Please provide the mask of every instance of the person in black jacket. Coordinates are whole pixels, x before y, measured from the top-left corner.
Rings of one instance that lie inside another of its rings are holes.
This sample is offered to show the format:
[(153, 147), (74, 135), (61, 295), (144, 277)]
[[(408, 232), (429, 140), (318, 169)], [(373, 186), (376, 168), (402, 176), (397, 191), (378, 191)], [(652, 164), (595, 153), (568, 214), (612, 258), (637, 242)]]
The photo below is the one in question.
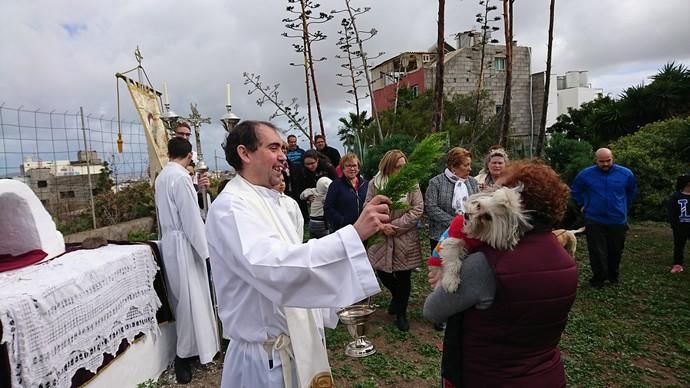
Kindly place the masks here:
[(326, 141), (324, 136), (319, 134), (314, 137), (314, 143), (316, 150), (325, 155), (330, 161), (333, 166), (339, 166), (341, 158), (340, 153), (334, 148), (327, 145)]
[(688, 239), (690, 239), (690, 173), (677, 177), (676, 190), (668, 200), (668, 219), (672, 229), (674, 246), (673, 251), (673, 265), (670, 273), (679, 273), (683, 271), (683, 258), (685, 246)]
[(356, 155), (352, 153), (348, 153), (340, 160), (340, 167), (343, 172), (343, 176), (333, 181), (329, 188), (324, 205), (325, 216), (329, 225), (331, 233), (347, 225), (352, 224), (356, 221), (362, 211), (368, 187), (368, 182), (360, 174), (361, 163)]
[(309, 198), (305, 201), (300, 199), (300, 194), (305, 190), (311, 188), (315, 188), (318, 179), (325, 176), (333, 180), (337, 180), (337, 174), (335, 169), (326, 156), (315, 150), (307, 150), (303, 157), (303, 167), (296, 167), (292, 179), (293, 185), (292, 189), (300, 206), (305, 220), (309, 220), (308, 208), (307, 203), (311, 202)]

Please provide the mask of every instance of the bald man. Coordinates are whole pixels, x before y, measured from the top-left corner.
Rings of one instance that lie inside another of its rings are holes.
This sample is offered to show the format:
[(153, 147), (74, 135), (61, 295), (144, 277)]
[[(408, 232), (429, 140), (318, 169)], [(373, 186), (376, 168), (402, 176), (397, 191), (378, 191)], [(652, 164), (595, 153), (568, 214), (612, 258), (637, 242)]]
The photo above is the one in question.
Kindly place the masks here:
[(610, 148), (599, 148), (595, 154), (595, 165), (584, 169), (578, 173), (571, 186), (573, 198), (584, 215), (590, 263), (593, 275), (589, 282), (591, 288), (602, 288), (607, 280), (611, 286), (619, 283), (619, 269), (627, 228), (627, 213), (637, 193), (636, 179), (633, 173), (627, 168), (615, 163)]

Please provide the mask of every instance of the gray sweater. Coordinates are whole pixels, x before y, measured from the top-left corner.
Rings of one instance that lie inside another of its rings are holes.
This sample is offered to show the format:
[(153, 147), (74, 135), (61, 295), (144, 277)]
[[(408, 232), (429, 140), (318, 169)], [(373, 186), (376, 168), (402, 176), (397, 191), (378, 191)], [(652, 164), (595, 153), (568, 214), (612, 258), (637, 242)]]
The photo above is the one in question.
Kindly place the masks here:
[(465, 258), (460, 274), (461, 281), (457, 291), (453, 293), (448, 293), (441, 287), (439, 282), (434, 290), (427, 298), (424, 305), (423, 313), (425, 318), (435, 323), (445, 322), (449, 317), (473, 307), (480, 309), (487, 309), (493, 304), (496, 286), (495, 276), (484, 254), (480, 252), (476, 252)]
[[(430, 180), (424, 197), (425, 213), (429, 220), (429, 238), (438, 240), (440, 236), (449, 226), (456, 213), (452, 206), (455, 184), (448, 179), (443, 172)], [(468, 189), (468, 196), (479, 192), (478, 183), (473, 177), (468, 177), (465, 182)]]

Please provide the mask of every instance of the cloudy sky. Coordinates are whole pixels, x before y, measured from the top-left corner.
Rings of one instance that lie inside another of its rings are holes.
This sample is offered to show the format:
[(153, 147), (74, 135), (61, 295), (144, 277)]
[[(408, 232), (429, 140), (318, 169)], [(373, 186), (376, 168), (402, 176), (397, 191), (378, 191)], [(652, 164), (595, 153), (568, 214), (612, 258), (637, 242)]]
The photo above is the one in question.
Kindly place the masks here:
[[(256, 106), (256, 95), (247, 95), (248, 87), (243, 84), (242, 72), (259, 73), (267, 83), (281, 83), (280, 91), (285, 100), (296, 97), (304, 101), (303, 69), (288, 64), (302, 59), (291, 47), (292, 41), (280, 36), (285, 30), (280, 19), (287, 17), (285, 0), (209, 0), (187, 1), (137, 0), (106, 2), (101, 1), (51, 0), (16, 1), (1, 0), (0, 10), (3, 20), (0, 24), (0, 102), (6, 106), (47, 111), (77, 111), (80, 105), (94, 116), (115, 117), (115, 74), (137, 66), (132, 52), (139, 45), (144, 57), (143, 64), (154, 85), (162, 90), (163, 82), (167, 82), (172, 106), (179, 114), (189, 114), (189, 102), (196, 102), (202, 114), (213, 118), (214, 124), (203, 127), (202, 135), (205, 155), (218, 151), (224, 132), (217, 119), (224, 113), (226, 83), (231, 83), (233, 111), (243, 118), (265, 119), (274, 111), (268, 106)], [(589, 70), (591, 84), (615, 96), (627, 87), (645, 82), (665, 63), (674, 60), (690, 65), (690, 0), (587, 0), (569, 1), (559, 0), (556, 5), (555, 40), (552, 71), (559, 74), (572, 70)], [(357, 19), (360, 29), (376, 28), (380, 33), (364, 47), (371, 53), (386, 52), (385, 58), (403, 51), (427, 50), (436, 40), (437, 3), (429, 0), (351, 0), (355, 6), (370, 6), (373, 10)], [(313, 46), (314, 56), (326, 56), (328, 60), (317, 65), (316, 74), (330, 143), (340, 148), (336, 137), (337, 119), (350, 111), (343, 89), (336, 85), (339, 60), (335, 60), (338, 18), (321, 27), (328, 39)], [(545, 70), (549, 0), (517, 0), (515, 4), (515, 37), (519, 45), (531, 46), (533, 72)], [(473, 17), (481, 9), (476, 0), (447, 0), (446, 5), (446, 31), (448, 41), (452, 44), (452, 34), (478, 27)], [(321, 0), (323, 11), (344, 8), (344, 0)], [(126, 94), (123, 113), (126, 119), (137, 119)], [(300, 141), (304, 148), (307, 143), (303, 136)]]

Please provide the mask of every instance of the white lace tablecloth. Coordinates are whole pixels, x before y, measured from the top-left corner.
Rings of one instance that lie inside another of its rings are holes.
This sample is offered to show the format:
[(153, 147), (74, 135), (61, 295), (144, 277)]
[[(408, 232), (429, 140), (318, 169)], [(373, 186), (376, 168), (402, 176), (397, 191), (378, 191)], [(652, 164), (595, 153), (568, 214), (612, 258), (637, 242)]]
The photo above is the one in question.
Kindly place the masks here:
[(0, 322), (2, 326), (2, 343), (6, 343), (9, 355), (12, 385), (19, 387), (68, 387), (75, 372), (82, 367), (94, 373), (102, 363), (104, 353), (115, 354), (122, 340), (127, 339), (130, 343), (138, 333), (155, 336), (159, 334), (156, 313), (161, 304), (152, 284), (158, 268), (148, 245), (109, 245), (93, 250), (80, 250), (69, 253), (51, 261), (0, 274)]

